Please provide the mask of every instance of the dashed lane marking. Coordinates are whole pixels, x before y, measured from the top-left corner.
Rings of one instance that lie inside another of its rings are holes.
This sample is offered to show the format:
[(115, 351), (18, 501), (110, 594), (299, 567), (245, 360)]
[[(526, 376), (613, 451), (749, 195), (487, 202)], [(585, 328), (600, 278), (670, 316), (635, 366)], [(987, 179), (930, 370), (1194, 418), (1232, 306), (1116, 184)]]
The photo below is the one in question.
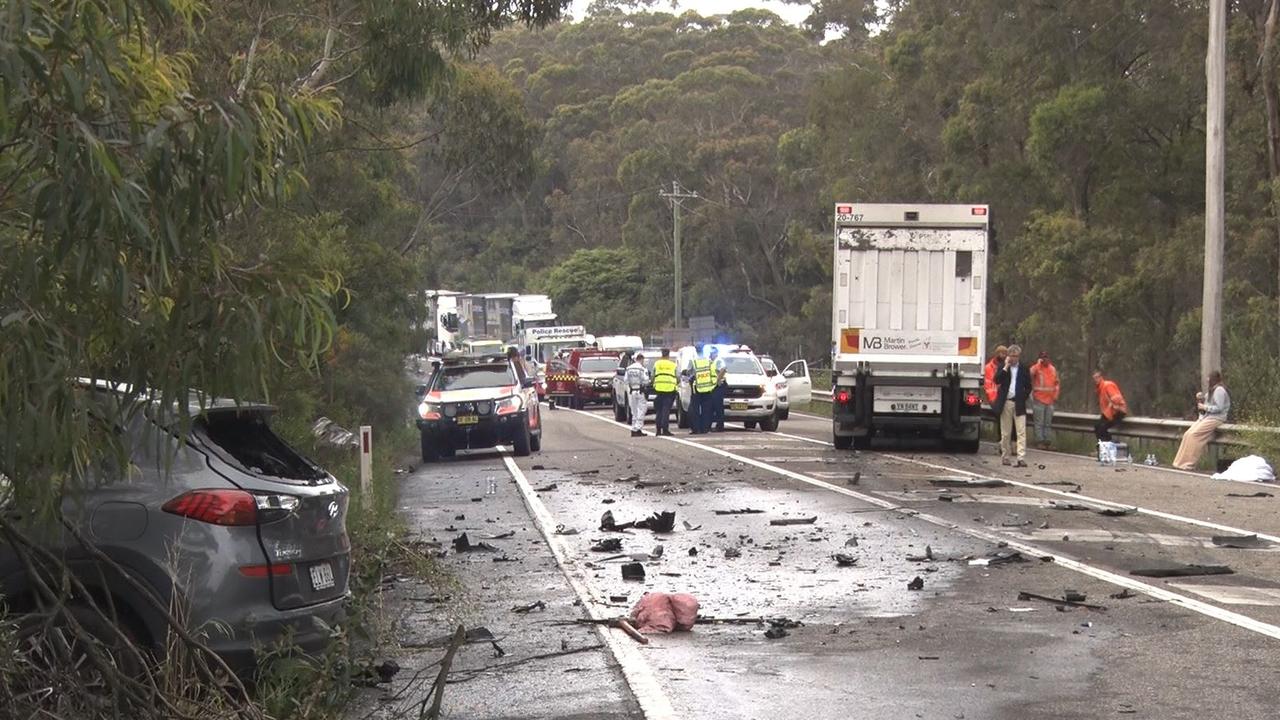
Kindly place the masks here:
[[(616, 616), (591, 589), (584, 569), (564, 544), (563, 536), (555, 535), (557, 523), (511, 456), (504, 451), (503, 461), (520, 490), (525, 503), (553, 554), (558, 565), (593, 620), (606, 620)], [(647, 720), (675, 720), (678, 716), (647, 662), (641, 655), (636, 643), (623, 632), (597, 623), (596, 628), (614, 656), (631, 691)], [(592, 417), (601, 417), (585, 411), (574, 411)]]
[[(661, 439), (708, 452), (813, 486), (855, 499), (873, 506), (889, 510), (898, 510), (907, 516), (993, 544), (1005, 543), (1007, 547), (1033, 556), (1050, 557), (1060, 566), (1117, 586), (1138, 592), (1200, 614), (1270, 638), (1280, 640), (1280, 627), (1122, 575), (1118, 574), (1001, 534), (978, 528), (960, 526), (943, 518), (901, 507), (884, 499), (846, 488), (837, 486), (810, 476), (704, 444), (677, 437), (662, 437)], [(586, 412), (579, 412), (584, 416), (607, 422), (620, 430), (626, 429), (612, 421)], [(821, 444), (829, 444), (821, 441), (806, 439)]]

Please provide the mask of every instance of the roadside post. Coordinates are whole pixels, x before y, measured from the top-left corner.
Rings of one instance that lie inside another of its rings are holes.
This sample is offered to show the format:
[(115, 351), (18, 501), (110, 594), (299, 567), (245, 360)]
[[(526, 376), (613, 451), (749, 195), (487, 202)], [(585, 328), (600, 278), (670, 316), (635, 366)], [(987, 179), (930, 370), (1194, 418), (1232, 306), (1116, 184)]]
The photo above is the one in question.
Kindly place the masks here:
[(371, 491), (372, 473), (372, 431), (371, 426), (364, 425), (359, 428), (360, 436), (360, 485), (362, 500), (367, 497)]

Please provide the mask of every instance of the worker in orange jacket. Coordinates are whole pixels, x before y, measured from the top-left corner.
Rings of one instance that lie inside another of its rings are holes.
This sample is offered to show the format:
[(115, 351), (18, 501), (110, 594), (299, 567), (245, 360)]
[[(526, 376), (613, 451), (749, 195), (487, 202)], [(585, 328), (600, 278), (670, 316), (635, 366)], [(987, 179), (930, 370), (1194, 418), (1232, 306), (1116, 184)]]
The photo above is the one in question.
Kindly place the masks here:
[(1047, 352), (1040, 351), (1037, 362), (1030, 367), (1030, 374), (1032, 382), (1032, 413), (1037, 446), (1043, 449), (1049, 449), (1052, 445), (1052, 427), (1054, 408), (1060, 393), (1060, 380), (1057, 369), (1052, 363)]
[(995, 351), (995, 354), (984, 367), (984, 377), (983, 386), (985, 394), (989, 404), (995, 403), (997, 399), (999, 388), (996, 382), (996, 374), (1000, 368), (1004, 366), (1007, 355), (1007, 347), (1003, 345), (998, 345)]
[(1099, 420), (1095, 425), (1095, 435), (1099, 441), (1112, 441), (1110, 430), (1120, 423), (1128, 415), (1127, 403), (1118, 386), (1114, 381), (1105, 378), (1101, 370), (1097, 368), (1092, 375), (1098, 394), (1098, 400), (1101, 416)]

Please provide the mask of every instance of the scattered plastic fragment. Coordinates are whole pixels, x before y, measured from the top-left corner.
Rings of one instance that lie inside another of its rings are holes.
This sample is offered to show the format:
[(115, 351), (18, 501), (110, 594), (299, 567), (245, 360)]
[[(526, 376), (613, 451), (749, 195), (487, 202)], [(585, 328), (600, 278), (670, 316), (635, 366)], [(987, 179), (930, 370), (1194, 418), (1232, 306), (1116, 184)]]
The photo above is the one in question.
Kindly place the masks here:
[(858, 563), (858, 559), (854, 556), (844, 553), (837, 553), (833, 556), (838, 567), (849, 567), (854, 566)]
[(724, 510), (716, 510), (713, 512), (717, 515), (730, 515), (753, 514), (761, 514), (765, 511), (752, 508), (740, 508), (742, 509)]
[(1218, 536), (1212, 537), (1212, 541), (1215, 546), (1238, 549), (1265, 549), (1273, 547), (1276, 544), (1269, 540), (1264, 539), (1255, 534), (1239, 536), (1234, 535)]
[(643, 581), (645, 578), (645, 569), (642, 563), (636, 562), (621, 565), (621, 573), (624, 581)]
[(923, 578), (917, 576), (907, 584), (907, 589), (911, 591), (919, 591), (923, 590), (924, 584)]
[(803, 518), (791, 518), (775, 519), (770, 521), (770, 526), (782, 526), (805, 525), (810, 525), (815, 523), (817, 519), (816, 515), (811, 517)]
[(622, 540), (619, 538), (606, 538), (596, 542), (590, 549), (593, 552), (608, 552), (615, 553), (621, 551), (622, 547)]
[(497, 548), (483, 542), (472, 544), (465, 532), (453, 540), (453, 546), (456, 552), (497, 552)]
[(1229, 566), (1215, 565), (1198, 565), (1192, 564), (1179, 566), (1134, 569), (1129, 573), (1132, 575), (1146, 577), (1161, 578), (1235, 574)]

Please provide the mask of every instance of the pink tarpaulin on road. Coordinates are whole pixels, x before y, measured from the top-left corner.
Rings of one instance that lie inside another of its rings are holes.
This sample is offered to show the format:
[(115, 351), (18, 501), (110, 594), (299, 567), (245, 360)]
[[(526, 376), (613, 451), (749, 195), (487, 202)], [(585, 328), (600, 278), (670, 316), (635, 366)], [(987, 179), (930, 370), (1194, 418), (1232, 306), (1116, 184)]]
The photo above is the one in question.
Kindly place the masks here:
[(676, 594), (651, 592), (645, 594), (632, 610), (630, 617), (633, 623), (641, 633), (669, 633), (676, 630), (690, 631), (695, 624), (700, 603), (694, 596), (682, 593)]

